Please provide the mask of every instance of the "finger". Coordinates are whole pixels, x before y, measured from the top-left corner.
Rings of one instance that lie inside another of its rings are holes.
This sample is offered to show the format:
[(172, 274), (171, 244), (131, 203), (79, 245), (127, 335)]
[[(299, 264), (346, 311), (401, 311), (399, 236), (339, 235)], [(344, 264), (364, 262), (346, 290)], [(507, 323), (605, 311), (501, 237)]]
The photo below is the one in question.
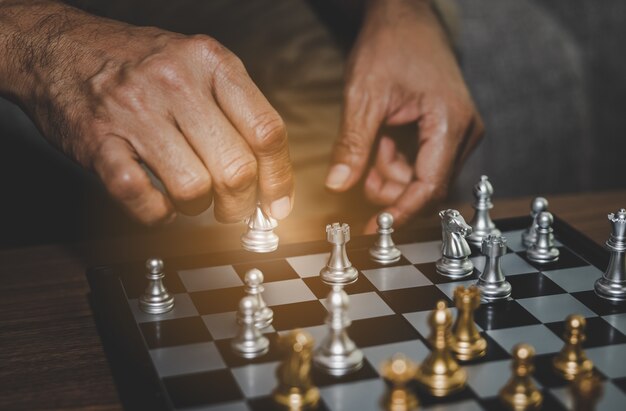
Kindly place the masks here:
[(408, 163), (405, 157), (398, 152), (394, 141), (390, 137), (383, 136), (380, 141), (376, 158), (375, 167), (384, 179), (390, 180), (407, 185), (411, 180), (414, 174), (413, 168)]
[(378, 172), (375, 168), (372, 168), (368, 174), (364, 186), (366, 198), (371, 202), (378, 205), (387, 206), (393, 204), (404, 191), (406, 188), (407, 184), (399, 183), (389, 180), (385, 180)]
[(241, 61), (228, 52), (221, 58), (225, 61), (219, 66), (224, 68), (214, 73), (213, 92), (216, 100), (226, 116), (250, 146), (258, 163), (259, 189), (258, 195), (264, 210), (277, 219), (283, 219), (290, 213), (293, 206), (294, 183), (291, 162), (289, 152), (286, 128), (281, 118), (249, 77)]
[(146, 172), (140, 165), (136, 153), (126, 140), (116, 137), (110, 137), (100, 145), (92, 163), (95, 172), (99, 176), (109, 193), (135, 218), (142, 223), (151, 225), (156, 223), (173, 220), (176, 215), (173, 206), (166, 196), (153, 186)]
[(205, 101), (192, 104), (193, 108), (187, 107), (175, 114), (179, 126), (187, 139), (203, 161), (211, 174), (214, 196), (214, 212), (218, 221), (229, 223), (241, 221), (252, 214), (257, 202), (257, 162), (251, 149), (243, 138), (214, 103)]
[(374, 100), (372, 96), (353, 86), (348, 88), (344, 100), (344, 107), (340, 134), (335, 144), (330, 168), (326, 180), (326, 186), (330, 189), (336, 191), (344, 191), (350, 188), (357, 182), (364, 172), (376, 134), (384, 118), (383, 104)]
[(161, 181), (178, 210), (187, 215), (196, 215), (207, 209), (212, 202), (211, 187), (211, 177), (207, 169), (181, 133), (174, 125), (165, 121), (152, 123), (149, 129), (142, 131), (146, 134), (151, 135), (151, 139), (133, 139), (133, 144), (141, 159), (155, 174)]

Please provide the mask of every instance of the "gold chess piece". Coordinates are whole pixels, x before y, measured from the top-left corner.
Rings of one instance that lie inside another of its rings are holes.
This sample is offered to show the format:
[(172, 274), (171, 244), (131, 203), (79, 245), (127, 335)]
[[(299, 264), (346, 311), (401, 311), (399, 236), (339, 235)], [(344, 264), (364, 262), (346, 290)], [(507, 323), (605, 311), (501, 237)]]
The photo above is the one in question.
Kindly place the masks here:
[(570, 387), (574, 401), (574, 411), (594, 411), (597, 403), (603, 395), (603, 385), (599, 376), (592, 371), (585, 371), (576, 376), (572, 382)]
[(450, 343), (452, 339), (451, 330), (451, 314), (446, 305), (445, 301), (441, 300), (437, 302), (435, 310), (431, 314), (429, 318), (429, 324), (431, 328), (431, 334), (428, 339), (431, 345), (432, 351), (418, 368), (416, 374), (416, 380), (422, 386), (432, 395), (438, 397), (443, 397), (464, 388), (467, 378), (465, 370), (461, 368), (453, 356), (450, 349)]
[(274, 401), (279, 405), (290, 411), (303, 410), (315, 410), (319, 402), (320, 394), (318, 388), (313, 385), (310, 375), (311, 367), (312, 353), (314, 342), (310, 334), (300, 330), (295, 330), (280, 339), (279, 343), (282, 349), (286, 352), (286, 356), (284, 360), (279, 366), (276, 373), (278, 381), (278, 385), (273, 394)]
[(534, 369), (533, 361), (535, 354), (534, 348), (528, 344), (518, 344), (512, 348), (513, 359), (512, 366), (513, 375), (500, 391), (499, 395), (502, 403), (510, 409), (515, 411), (540, 410), (543, 400), (543, 396), (531, 379)]
[(417, 367), (413, 362), (402, 354), (396, 354), (389, 360), (382, 364), (382, 376), (392, 385), (383, 398), (382, 403), (383, 409), (390, 411), (411, 411), (418, 410), (419, 402), (416, 396), (407, 388), (407, 384), (415, 378)]
[(451, 342), (451, 349), (459, 360), (466, 361), (482, 357), (486, 354), (487, 342), (479, 333), (474, 322), (474, 312), (480, 305), (480, 290), (473, 285), (466, 289), (464, 286), (457, 287), (454, 292), (454, 301), (458, 311), (457, 317), (452, 329), (453, 338)]
[(593, 362), (587, 358), (582, 348), (582, 344), (586, 338), (585, 333), (586, 319), (580, 315), (574, 314), (568, 316), (565, 323), (565, 330), (564, 334), (565, 344), (560, 352), (554, 357), (552, 362), (555, 370), (560, 376), (571, 382), (577, 375), (593, 370)]

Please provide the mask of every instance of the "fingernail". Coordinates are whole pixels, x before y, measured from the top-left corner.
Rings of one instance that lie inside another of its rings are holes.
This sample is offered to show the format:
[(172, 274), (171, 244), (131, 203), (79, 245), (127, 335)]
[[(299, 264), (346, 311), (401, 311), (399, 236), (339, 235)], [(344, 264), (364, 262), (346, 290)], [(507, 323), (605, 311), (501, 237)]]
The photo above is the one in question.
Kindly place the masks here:
[(342, 188), (345, 184), (351, 172), (350, 167), (344, 164), (337, 164), (332, 167), (329, 172), (326, 181), (326, 187), (333, 189), (338, 189)]
[(289, 197), (285, 196), (271, 203), (270, 210), (272, 217), (278, 220), (284, 219), (288, 216), (291, 211), (291, 202)]

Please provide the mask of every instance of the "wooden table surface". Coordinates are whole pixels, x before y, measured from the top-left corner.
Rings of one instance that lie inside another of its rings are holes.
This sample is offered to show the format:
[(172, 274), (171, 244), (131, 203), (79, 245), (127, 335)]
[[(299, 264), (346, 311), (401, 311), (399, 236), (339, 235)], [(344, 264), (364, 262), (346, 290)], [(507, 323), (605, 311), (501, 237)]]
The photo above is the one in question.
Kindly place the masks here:
[[(238, 233), (231, 227), (222, 227), (210, 233), (199, 232), (179, 238), (166, 239), (147, 237), (77, 245), (51, 245), (5, 250), (0, 250), (0, 410), (70, 409), (75, 410), (120, 410), (121, 406), (87, 300), (88, 286), (84, 273), (87, 266), (98, 263), (108, 263), (136, 258), (145, 258), (146, 251), (163, 257), (238, 248)], [(550, 210), (598, 243), (604, 243), (608, 235), (607, 213), (626, 206), (626, 191), (550, 196)], [(323, 226), (333, 216), (326, 216), (324, 221), (318, 218), (295, 227), (286, 221), (279, 230), (282, 242), (304, 241), (323, 238)], [(494, 200), (493, 219), (528, 214), (530, 198)], [(355, 212), (348, 221), (357, 232), (366, 219)], [(430, 227), (439, 224), (439, 218), (434, 217), (417, 220), (413, 225)], [(469, 219), (473, 212), (468, 204), (453, 204)]]

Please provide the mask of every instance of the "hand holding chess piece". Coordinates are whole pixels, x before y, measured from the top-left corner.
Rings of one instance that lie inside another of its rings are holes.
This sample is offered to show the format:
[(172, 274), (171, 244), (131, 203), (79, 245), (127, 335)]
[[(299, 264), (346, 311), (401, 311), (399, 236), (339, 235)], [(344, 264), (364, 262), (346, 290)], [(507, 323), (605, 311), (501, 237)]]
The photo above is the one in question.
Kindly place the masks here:
[(439, 274), (452, 278), (459, 279), (471, 275), (474, 268), (473, 264), (469, 258), (471, 254), (471, 250), (465, 238), (472, 233), (472, 229), (457, 210), (447, 209), (439, 212), (442, 228), (442, 258), (436, 262), (436, 269)]
[(412, 411), (417, 410), (419, 403), (417, 398), (406, 385), (415, 378), (417, 367), (413, 362), (402, 354), (395, 354), (390, 360), (383, 363), (381, 371), (382, 377), (392, 385), (385, 394), (382, 400), (382, 408), (388, 411)]
[(241, 240), (242, 247), (248, 251), (259, 253), (266, 253), (274, 251), (278, 248), (279, 238), (273, 231), (277, 226), (277, 221), (273, 218), (265, 214), (258, 203), (252, 215), (246, 219), (247, 231), (242, 235)]
[(586, 321), (583, 316), (574, 314), (567, 317), (565, 324), (565, 330), (564, 334), (565, 344), (561, 351), (553, 359), (553, 366), (556, 372), (563, 378), (570, 381), (574, 380), (578, 374), (590, 372), (593, 370), (593, 363), (587, 357), (582, 349), (582, 345), (585, 340), (585, 329)]
[(518, 344), (512, 348), (513, 359), (512, 366), (513, 375), (500, 391), (499, 396), (503, 404), (511, 410), (518, 411), (539, 410), (543, 402), (543, 396), (532, 381), (532, 375), (534, 371), (533, 361), (535, 353), (534, 348), (527, 344)]
[(294, 330), (279, 339), (279, 344), (281, 348), (285, 353), (285, 357), (277, 369), (276, 374), (278, 381), (278, 386), (273, 392), (273, 398), (276, 403), (288, 410), (308, 410), (315, 409), (319, 401), (320, 395), (318, 388), (313, 385), (310, 374), (311, 368), (312, 353), (314, 341), (310, 334), (300, 330)]
[(463, 285), (458, 287), (454, 290), (454, 301), (458, 311), (457, 317), (452, 329), (452, 336), (451, 349), (459, 360), (463, 361), (467, 361), (482, 357), (486, 354), (487, 342), (479, 333), (474, 322), (474, 312), (480, 305), (480, 292), (478, 288), (473, 285), (466, 289)]
[(606, 242), (606, 247), (611, 253), (610, 260), (606, 270), (602, 277), (595, 282), (595, 293), (602, 298), (616, 303), (626, 301), (626, 209), (620, 209), (618, 212), (609, 214), (608, 218), (611, 225), (612, 232), (609, 238)]
[(441, 300), (437, 302), (435, 310), (431, 314), (429, 318), (429, 323), (431, 330), (431, 334), (428, 340), (432, 349), (430, 353), (418, 368), (416, 374), (416, 379), (419, 385), (426, 389), (432, 395), (438, 397), (443, 397), (460, 390), (464, 388), (467, 378), (466, 372), (462, 369), (454, 358), (450, 349), (452, 316), (446, 305), (445, 301)]

